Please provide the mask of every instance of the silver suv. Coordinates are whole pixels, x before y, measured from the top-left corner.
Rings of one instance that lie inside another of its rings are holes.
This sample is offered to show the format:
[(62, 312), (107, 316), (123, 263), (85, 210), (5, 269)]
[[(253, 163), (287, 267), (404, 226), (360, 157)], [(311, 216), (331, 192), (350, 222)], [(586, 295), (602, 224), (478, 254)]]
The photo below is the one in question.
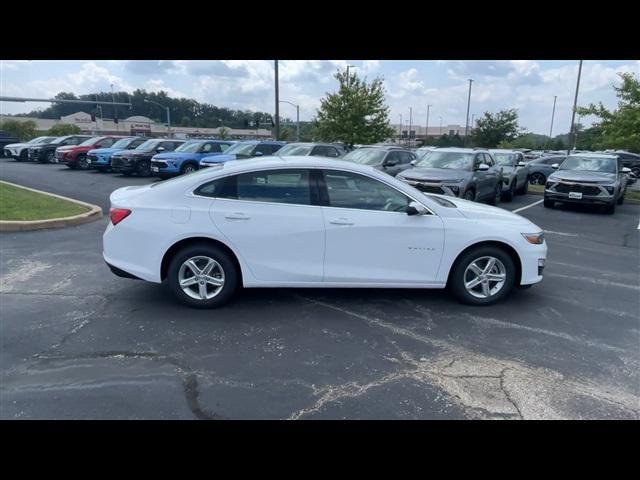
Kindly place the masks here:
[(453, 196), (473, 201), (485, 201), (494, 206), (501, 197), (503, 179), (501, 168), (495, 161), (490, 152), (484, 149), (456, 148), (439, 148), (426, 153), (415, 162), (415, 167), (398, 174), (397, 178), (424, 192)]

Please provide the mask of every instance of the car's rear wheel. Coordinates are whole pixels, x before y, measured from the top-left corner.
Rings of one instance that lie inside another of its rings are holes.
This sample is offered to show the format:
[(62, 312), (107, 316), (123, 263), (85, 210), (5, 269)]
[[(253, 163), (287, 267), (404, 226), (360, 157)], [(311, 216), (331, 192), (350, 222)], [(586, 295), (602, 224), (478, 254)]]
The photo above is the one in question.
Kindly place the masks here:
[(239, 274), (235, 263), (226, 252), (212, 245), (202, 244), (194, 244), (179, 251), (172, 259), (169, 265), (167, 276), (168, 286), (176, 297), (184, 303), (195, 308), (212, 308), (220, 306), (229, 301), (237, 289), (239, 282)]
[(181, 169), (181, 174), (187, 174), (192, 173), (198, 170), (198, 167), (195, 165), (191, 163), (190, 163), (183, 165)]
[(544, 185), (546, 181), (546, 179), (545, 175), (536, 172), (536, 173), (531, 174), (529, 178), (529, 183), (533, 184), (534, 185)]
[(525, 180), (522, 187), (517, 191), (518, 194), (525, 195), (528, 193), (528, 187), (529, 183), (528, 180)]
[(619, 205), (622, 205), (624, 203), (624, 199), (626, 192), (626, 188), (625, 191), (621, 192), (620, 196), (617, 201), (618, 206)]
[(555, 204), (555, 201), (544, 198), (544, 200), (543, 204), (545, 208), (554, 208)]
[(461, 302), (473, 305), (489, 305), (495, 303), (510, 292), (515, 282), (515, 274), (516, 270), (512, 259), (505, 251), (497, 247), (487, 246), (473, 249), (457, 260), (452, 270), (449, 282), (450, 287), (453, 293)]
[(17, 161), (27, 161), (28, 159), (28, 153), (26, 150), (22, 150), (24, 151), (21, 151), (19, 156), (17, 157), (16, 158)]
[(640, 166), (636, 166), (631, 168), (631, 172), (637, 177), (640, 177)]
[(55, 163), (56, 158), (55, 157), (55, 152), (51, 151), (46, 156), (46, 162), (49, 163)]
[(149, 161), (140, 161), (137, 168), (137, 172), (138, 176), (142, 177), (146, 177), (150, 176), (151, 172), (151, 166)]

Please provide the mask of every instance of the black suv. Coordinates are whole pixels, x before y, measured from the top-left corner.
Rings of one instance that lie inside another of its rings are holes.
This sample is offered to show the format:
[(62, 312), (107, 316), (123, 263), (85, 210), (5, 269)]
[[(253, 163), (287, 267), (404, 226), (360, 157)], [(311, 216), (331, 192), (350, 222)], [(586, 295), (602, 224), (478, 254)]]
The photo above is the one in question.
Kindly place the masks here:
[(57, 148), (65, 146), (78, 145), (90, 138), (95, 137), (92, 135), (70, 135), (59, 137), (47, 144), (37, 144), (29, 148), (28, 157), (30, 161), (38, 161), (42, 163), (58, 163), (55, 154)]
[(336, 158), (344, 156), (347, 152), (343, 146), (338, 144), (318, 143), (290, 143), (279, 149), (276, 153), (277, 156), (319, 156), (323, 157)]
[(186, 142), (185, 140), (171, 139), (150, 139), (146, 141), (133, 150), (126, 150), (116, 153), (111, 156), (111, 168), (113, 172), (121, 173), (128, 176), (135, 173), (139, 176), (144, 177), (151, 175), (151, 158), (155, 155), (159, 153), (174, 151), (179, 146)]
[(394, 177), (405, 170), (412, 168), (412, 162), (417, 159), (416, 154), (409, 150), (398, 147), (380, 146), (367, 146), (358, 148), (350, 152), (341, 159), (343, 160), (365, 165), (369, 165)]

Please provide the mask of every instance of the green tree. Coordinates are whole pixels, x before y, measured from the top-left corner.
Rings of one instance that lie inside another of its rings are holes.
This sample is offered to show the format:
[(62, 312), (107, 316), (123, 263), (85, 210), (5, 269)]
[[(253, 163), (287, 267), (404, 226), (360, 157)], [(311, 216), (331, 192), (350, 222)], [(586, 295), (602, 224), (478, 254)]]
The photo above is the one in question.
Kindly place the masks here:
[(30, 120), (26, 121), (19, 121), (11, 119), (7, 119), (0, 124), (0, 130), (4, 131), (7, 135), (19, 138), (21, 142), (24, 142), (30, 140), (36, 136), (36, 123)]
[(518, 114), (516, 109), (502, 110), (496, 113), (484, 112), (483, 116), (476, 121), (476, 126), (471, 137), (471, 141), (478, 146), (488, 148), (494, 148), (503, 142), (510, 142), (515, 139), (525, 131), (518, 126)]
[(226, 140), (228, 137), (229, 130), (225, 127), (221, 127), (219, 130), (219, 131), (218, 135), (221, 140)]
[(55, 125), (48, 130), (46, 134), (53, 136), (62, 136), (80, 134), (81, 130), (77, 125), (71, 124), (64, 124), (60, 123), (60, 124)]
[(351, 146), (355, 144), (371, 144), (380, 142), (392, 136), (394, 132), (389, 123), (389, 109), (385, 102), (385, 90), (382, 78), (376, 78), (370, 83), (360, 79), (355, 73), (350, 73), (348, 78), (346, 72), (337, 72), (334, 76), (339, 82), (338, 92), (329, 94), (321, 100), (321, 104), (317, 114), (317, 119), (316, 131), (319, 138), (324, 141), (338, 141), (343, 142)]
[(580, 107), (575, 111), (580, 115), (594, 115), (600, 119), (593, 124), (600, 130), (601, 138), (592, 142), (595, 149), (625, 149), (636, 152), (640, 152), (640, 82), (634, 73), (618, 73), (622, 81), (621, 85), (613, 87), (619, 100), (617, 109), (612, 111), (607, 110), (601, 102), (597, 105), (591, 104), (587, 107)]

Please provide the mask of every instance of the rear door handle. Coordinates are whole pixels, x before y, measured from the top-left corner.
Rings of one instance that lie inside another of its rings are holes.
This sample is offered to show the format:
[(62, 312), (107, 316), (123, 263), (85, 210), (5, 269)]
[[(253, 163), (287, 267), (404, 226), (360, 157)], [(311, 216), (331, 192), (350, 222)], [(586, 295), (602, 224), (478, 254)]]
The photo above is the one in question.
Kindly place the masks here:
[(227, 219), (234, 220), (247, 220), (251, 218), (247, 215), (243, 213), (239, 212), (234, 212), (236, 213), (230, 213), (225, 215), (226, 220)]
[(339, 219), (334, 219), (330, 220), (329, 224), (340, 225), (352, 225), (355, 223), (346, 218), (337, 218)]

